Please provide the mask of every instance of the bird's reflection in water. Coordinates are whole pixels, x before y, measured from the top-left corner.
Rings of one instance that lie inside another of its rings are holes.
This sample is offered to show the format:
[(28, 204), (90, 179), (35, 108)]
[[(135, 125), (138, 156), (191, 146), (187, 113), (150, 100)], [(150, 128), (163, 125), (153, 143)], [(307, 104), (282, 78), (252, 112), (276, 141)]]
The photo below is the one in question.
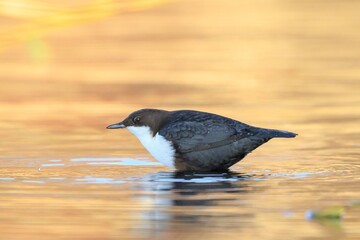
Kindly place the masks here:
[(142, 233), (149, 237), (159, 236), (160, 232), (175, 231), (174, 226), (178, 232), (182, 228), (186, 231), (188, 231), (189, 224), (195, 224), (198, 232), (203, 228), (232, 227), (237, 227), (246, 226), (250, 224), (248, 220), (253, 217), (253, 214), (239, 209), (245, 209), (248, 202), (245, 196), (251, 188), (248, 186), (252, 176), (234, 172), (212, 173), (190, 173), (168, 172), (159, 172), (159, 173), (148, 175), (139, 186), (142, 194), (138, 196), (146, 205), (151, 207), (142, 212), (141, 221), (141, 225)]

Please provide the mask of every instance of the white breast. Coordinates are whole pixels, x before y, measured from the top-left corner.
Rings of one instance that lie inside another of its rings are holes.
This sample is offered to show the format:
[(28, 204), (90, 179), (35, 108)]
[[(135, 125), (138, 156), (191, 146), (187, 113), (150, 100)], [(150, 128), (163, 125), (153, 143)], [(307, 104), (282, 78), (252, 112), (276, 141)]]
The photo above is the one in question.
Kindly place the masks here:
[(175, 152), (174, 148), (171, 142), (167, 140), (162, 136), (157, 133), (154, 137), (149, 127), (145, 126), (137, 127), (131, 126), (126, 128), (137, 137), (143, 145), (150, 153), (154, 158), (163, 164), (171, 168), (175, 168), (174, 160)]

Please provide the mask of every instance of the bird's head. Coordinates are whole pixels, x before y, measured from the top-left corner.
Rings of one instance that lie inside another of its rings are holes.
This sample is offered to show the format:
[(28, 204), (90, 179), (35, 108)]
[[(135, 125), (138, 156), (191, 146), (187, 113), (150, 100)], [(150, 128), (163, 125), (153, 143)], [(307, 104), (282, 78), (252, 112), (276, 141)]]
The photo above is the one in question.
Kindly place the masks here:
[(111, 125), (107, 126), (107, 129), (109, 129), (128, 128), (130, 130), (134, 130), (138, 128), (144, 128), (148, 127), (151, 131), (153, 135), (155, 135), (166, 119), (169, 113), (168, 111), (153, 109), (142, 109), (132, 113), (122, 121)]

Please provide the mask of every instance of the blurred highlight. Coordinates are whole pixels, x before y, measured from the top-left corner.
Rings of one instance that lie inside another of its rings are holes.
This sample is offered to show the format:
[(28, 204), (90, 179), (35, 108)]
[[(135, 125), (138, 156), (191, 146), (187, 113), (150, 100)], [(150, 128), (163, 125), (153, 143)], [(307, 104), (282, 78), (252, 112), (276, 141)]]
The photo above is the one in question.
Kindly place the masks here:
[[(217, 0), (167, 1), (144, 0), (124, 1), (57, 0), (41, 1), (0, 0), (0, 207), (0, 239), (62, 240), (67, 239), (240, 239), (286, 239), (290, 232), (292, 239), (360, 239), (359, 145), (360, 141), (360, 72), (358, 64), (360, 57), (360, 24), (359, 17), (360, 1)], [(231, 168), (231, 172), (220, 174), (179, 174), (155, 161), (136, 138), (127, 131), (107, 131), (106, 126), (122, 119), (135, 110), (148, 107), (171, 110), (190, 109), (211, 112), (230, 117), (255, 126), (288, 130), (299, 133), (299, 137), (290, 141), (278, 139), (273, 140)]]
[[(0, 3), (0, 15), (26, 20), (26, 22), (10, 28), (6, 29), (0, 31), (0, 52), (16, 44), (35, 39), (39, 39), (48, 32), (56, 29), (80, 24), (101, 19), (118, 13), (140, 11), (165, 3), (168, 0), (99, 0), (91, 1), (87, 4), (78, 6), (66, 7), (39, 1), (23, 0), (2, 0)], [(36, 48), (40, 45), (36, 45), (34, 51), (38, 52)]]

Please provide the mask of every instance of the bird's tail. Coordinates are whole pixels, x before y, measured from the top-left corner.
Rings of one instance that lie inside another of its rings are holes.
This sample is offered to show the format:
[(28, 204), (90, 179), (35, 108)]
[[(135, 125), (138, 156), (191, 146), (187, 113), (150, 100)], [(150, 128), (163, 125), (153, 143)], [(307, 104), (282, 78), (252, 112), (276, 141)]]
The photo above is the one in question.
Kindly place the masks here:
[(268, 132), (271, 138), (293, 138), (297, 136), (297, 134), (292, 132), (287, 131), (279, 130), (268, 129)]

